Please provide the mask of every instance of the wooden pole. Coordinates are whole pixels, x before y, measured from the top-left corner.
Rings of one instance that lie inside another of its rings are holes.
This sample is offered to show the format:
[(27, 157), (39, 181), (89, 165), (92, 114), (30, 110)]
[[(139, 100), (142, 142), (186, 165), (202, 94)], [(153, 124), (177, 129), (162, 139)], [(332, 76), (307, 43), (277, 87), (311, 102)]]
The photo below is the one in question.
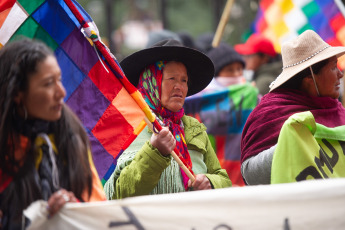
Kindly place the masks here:
[[(179, 158), (175, 152), (173, 152), (175, 151), (171, 152), (171, 154), (174, 159), (185, 173), (192, 182), (192, 184), (195, 180), (195, 177), (194, 176), (184, 164)], [(146, 123), (150, 129), (152, 132), (153, 130), (153, 126), (151, 122), (146, 118), (148, 117), (144, 117), (144, 119)]]
[(218, 47), (219, 44), (224, 31), (224, 29), (227, 23), (234, 0), (227, 0), (227, 2), (224, 9), (219, 23), (217, 29), (212, 43), (212, 47)]
[(113, 16), (113, 1), (111, 0), (106, 0), (105, 3), (106, 21), (106, 27), (107, 31), (106, 31), (109, 47), (109, 48), (112, 53), (116, 53), (116, 49), (115, 45), (112, 40), (113, 20), (112, 22)]
[(168, 21), (167, 12), (167, 4), (166, 0), (161, 0), (160, 2), (161, 8), (160, 6), (161, 17), (163, 29), (169, 29)]
[[(98, 39), (98, 34), (90, 28), (89, 24), (84, 20), (83, 16), (79, 11), (72, 1), (73, 0), (64, 0), (68, 7), (81, 25), (84, 28), (87, 35), (94, 43), (99, 51), (104, 57), (107, 62), (111, 68), (122, 77), (117, 77), (120, 81), (125, 90), (128, 92), (137, 104), (142, 110), (145, 114), (145, 121), (152, 130), (152, 125), (151, 121), (158, 124), (156, 128), (160, 130), (162, 128), (158, 122), (156, 116), (152, 112), (148, 105), (144, 100), (137, 88), (132, 85), (124, 74), (120, 67), (114, 59), (111, 53), (107, 50), (105, 45)], [(178, 152), (177, 148), (175, 148), (174, 153), (171, 153), (174, 158), (193, 183), (195, 180), (194, 173), (186, 167), (182, 161), (178, 157), (175, 151)], [(178, 158), (176, 160), (174, 154)]]

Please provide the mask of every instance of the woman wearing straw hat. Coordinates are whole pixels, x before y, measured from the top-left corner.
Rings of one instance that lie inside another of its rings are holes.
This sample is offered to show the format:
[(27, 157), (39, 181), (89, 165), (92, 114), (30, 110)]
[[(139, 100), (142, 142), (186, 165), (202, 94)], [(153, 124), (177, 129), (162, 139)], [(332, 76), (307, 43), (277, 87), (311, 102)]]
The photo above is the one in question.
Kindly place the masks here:
[(337, 58), (345, 54), (345, 47), (332, 47), (325, 42), (313, 31), (307, 30), (296, 38), (284, 43), (282, 47), (283, 71), (271, 85), (269, 93), (263, 97), (260, 103), (253, 111), (250, 115), (243, 130), (241, 146), (241, 167), (242, 175), (248, 184), (270, 184), (271, 166), (274, 151), (282, 125), (293, 114), (306, 111), (310, 111), (313, 115), (317, 123), (330, 127), (345, 125), (345, 110), (337, 98), (340, 96), (340, 80), (343, 76), (342, 72), (337, 68)]
[[(221, 168), (206, 132), (206, 127), (195, 119), (184, 114), (183, 105), (186, 97), (199, 92), (209, 84), (214, 74), (214, 67), (212, 61), (204, 54), (196, 50), (184, 47), (177, 40), (165, 40), (157, 43), (152, 47), (137, 52), (127, 57), (120, 64), (131, 84), (136, 85), (151, 109), (164, 124), (165, 128), (155, 135), (148, 129), (144, 129), (137, 138), (118, 159), (116, 168), (105, 185), (105, 190), (108, 199), (116, 199), (140, 195), (184, 192), (191, 186), (194, 190), (229, 187), (231, 182), (225, 170)], [(191, 182), (176, 162), (172, 159), (170, 154), (176, 145), (188, 167), (192, 169), (195, 174), (195, 182)]]

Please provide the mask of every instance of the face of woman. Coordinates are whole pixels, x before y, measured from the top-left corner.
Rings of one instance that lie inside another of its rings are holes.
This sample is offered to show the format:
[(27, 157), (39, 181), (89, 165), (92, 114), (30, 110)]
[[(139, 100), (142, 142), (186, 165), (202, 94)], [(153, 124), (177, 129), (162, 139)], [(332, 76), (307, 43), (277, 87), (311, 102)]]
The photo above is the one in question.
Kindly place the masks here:
[(337, 61), (338, 61), (336, 56), (333, 57), (329, 59), (331, 60), (322, 68), (318, 74), (314, 74), (316, 82), (319, 92), (320, 96), (322, 96), (327, 97), (325, 96), (331, 97), (335, 99), (338, 99), (340, 95), (340, 80), (343, 76), (342, 72), (338, 69), (337, 65)]
[(243, 76), (243, 65), (239, 62), (236, 62), (229, 64), (222, 68), (219, 72), (218, 76), (231, 77), (238, 77)]
[[(29, 118), (36, 118), (45, 120), (50, 121), (55, 121), (60, 119), (63, 103), (63, 98), (65, 97), (66, 93), (61, 81), (61, 71), (55, 57), (53, 56), (48, 56), (45, 60), (37, 64), (37, 72), (30, 75), (29, 78), (28, 88), (26, 92), (19, 93), (19, 99), (17, 103), (25, 106)], [(18, 105), (19, 108), (22, 105)]]
[(162, 83), (161, 98), (161, 102), (162, 106), (174, 112), (178, 112), (183, 106), (188, 90), (188, 79), (187, 70), (183, 63), (177, 62), (169, 62), (164, 66), (163, 73)]

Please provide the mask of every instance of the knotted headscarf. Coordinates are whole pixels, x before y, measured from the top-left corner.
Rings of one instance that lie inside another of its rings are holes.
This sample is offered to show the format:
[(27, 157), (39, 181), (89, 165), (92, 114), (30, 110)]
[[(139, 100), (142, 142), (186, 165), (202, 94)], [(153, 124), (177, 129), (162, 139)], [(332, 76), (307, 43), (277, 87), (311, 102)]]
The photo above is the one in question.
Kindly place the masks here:
[[(182, 161), (186, 163), (186, 166), (190, 171), (192, 167), (192, 162), (187, 147), (185, 140), (184, 128), (181, 119), (184, 114), (184, 109), (182, 108), (177, 112), (173, 112), (163, 107), (161, 103), (161, 99), (163, 71), (164, 66), (167, 62), (163, 61), (159, 61), (149, 66), (141, 73), (138, 85), (138, 89), (147, 103), (151, 109), (163, 122), (165, 126), (167, 126), (174, 136), (176, 140), (176, 146), (179, 151), (179, 157)], [(185, 189), (188, 190), (188, 182), (189, 178), (181, 168), (180, 168)]]

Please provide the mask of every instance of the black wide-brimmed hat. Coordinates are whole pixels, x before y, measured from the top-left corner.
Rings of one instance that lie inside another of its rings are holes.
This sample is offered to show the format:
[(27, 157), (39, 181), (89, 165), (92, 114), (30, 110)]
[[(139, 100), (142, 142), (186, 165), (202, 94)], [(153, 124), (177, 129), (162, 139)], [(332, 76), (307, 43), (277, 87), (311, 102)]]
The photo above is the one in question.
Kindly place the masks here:
[(175, 40), (164, 40), (153, 45), (152, 47), (138, 51), (128, 56), (119, 63), (129, 81), (135, 86), (138, 85), (140, 74), (146, 67), (159, 61), (175, 61), (183, 63), (186, 67), (190, 83), (187, 96), (189, 96), (197, 93), (204, 89), (211, 81), (214, 75), (214, 67), (213, 63), (208, 56), (197, 50), (191, 48), (185, 47), (179, 42)]

